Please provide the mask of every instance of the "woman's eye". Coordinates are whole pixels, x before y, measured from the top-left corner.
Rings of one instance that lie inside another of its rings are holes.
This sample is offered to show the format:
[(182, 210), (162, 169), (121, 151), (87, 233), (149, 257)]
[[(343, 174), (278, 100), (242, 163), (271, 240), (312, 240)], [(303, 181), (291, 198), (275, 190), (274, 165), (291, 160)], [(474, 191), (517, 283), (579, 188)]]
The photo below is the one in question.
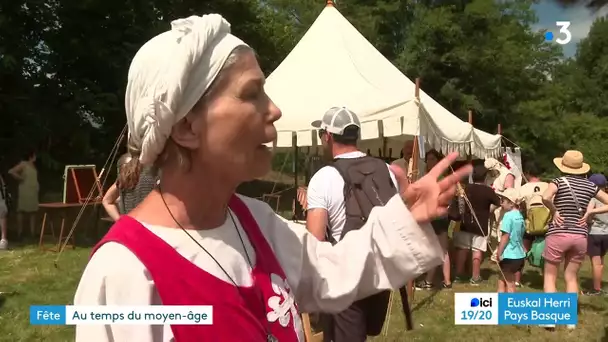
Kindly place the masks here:
[(258, 89), (249, 89), (244, 92), (242, 96), (243, 99), (255, 99), (259, 96), (259, 92), (260, 93)]

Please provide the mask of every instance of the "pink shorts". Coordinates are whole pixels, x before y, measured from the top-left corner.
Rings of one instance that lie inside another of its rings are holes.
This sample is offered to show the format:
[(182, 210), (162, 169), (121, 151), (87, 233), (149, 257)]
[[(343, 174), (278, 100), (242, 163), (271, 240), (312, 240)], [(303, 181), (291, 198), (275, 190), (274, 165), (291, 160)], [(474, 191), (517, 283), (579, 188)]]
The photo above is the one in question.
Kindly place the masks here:
[(586, 255), (587, 247), (587, 236), (579, 234), (556, 233), (548, 235), (545, 239), (545, 247), (543, 254), (544, 259), (552, 263), (561, 263), (564, 259), (568, 262), (580, 263), (583, 262)]

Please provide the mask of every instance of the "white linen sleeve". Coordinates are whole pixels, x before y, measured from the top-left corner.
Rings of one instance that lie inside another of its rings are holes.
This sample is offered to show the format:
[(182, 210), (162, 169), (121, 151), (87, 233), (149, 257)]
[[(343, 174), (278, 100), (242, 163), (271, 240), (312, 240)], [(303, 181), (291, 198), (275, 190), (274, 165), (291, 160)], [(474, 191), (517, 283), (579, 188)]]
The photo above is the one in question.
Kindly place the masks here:
[(334, 246), (327, 242), (320, 242), (306, 230), (304, 225), (288, 221), (278, 216), (264, 203), (260, 203), (254, 211), (268, 216), (259, 219), (262, 231), (272, 247), (287, 277), (287, 281), (294, 292), (297, 303), (303, 312), (341, 312), (355, 301), (384, 290), (401, 287), (408, 281), (442, 263), (443, 253), (432, 227), (428, 224), (419, 227), (399, 196), (395, 195), (384, 207), (377, 207), (373, 209), (366, 223), (361, 229), (349, 232), (339, 243)]
[[(109, 242), (100, 247), (98, 251), (94, 254), (86, 268), (77, 289), (74, 300), (74, 305), (92, 306), (101, 305), (130, 305), (134, 306), (159, 304), (161, 303), (152, 281), (148, 276), (147, 271), (137, 257), (125, 247), (117, 243)], [(139, 325), (76, 325), (75, 342), (103, 342), (126, 341), (150, 342), (157, 341), (172, 341), (172, 336), (168, 336), (163, 326)]]

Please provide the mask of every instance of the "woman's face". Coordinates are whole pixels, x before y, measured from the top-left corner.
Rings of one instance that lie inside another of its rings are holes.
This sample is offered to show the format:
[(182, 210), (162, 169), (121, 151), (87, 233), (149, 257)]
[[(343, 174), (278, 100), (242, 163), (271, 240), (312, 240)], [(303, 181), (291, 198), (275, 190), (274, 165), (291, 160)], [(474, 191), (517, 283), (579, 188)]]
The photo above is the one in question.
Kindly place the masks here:
[(512, 210), (514, 207), (514, 203), (509, 200), (509, 199), (502, 197), (501, 200), (501, 207), (505, 210)]
[(428, 154), (426, 158), (426, 162), (427, 170), (429, 170), (433, 168), (439, 161), (435, 155), (431, 153), (429, 154)]
[(192, 167), (213, 170), (220, 175), (241, 182), (251, 180), (265, 175), (271, 167), (272, 152), (264, 144), (276, 140), (277, 132), (273, 123), (281, 117), (281, 112), (265, 93), (264, 88), (265, 78), (252, 51), (244, 51), (238, 55), (237, 61), (221, 73), (208, 98), (192, 113), (187, 116), (195, 140), (190, 148), (195, 150), (192, 157)]

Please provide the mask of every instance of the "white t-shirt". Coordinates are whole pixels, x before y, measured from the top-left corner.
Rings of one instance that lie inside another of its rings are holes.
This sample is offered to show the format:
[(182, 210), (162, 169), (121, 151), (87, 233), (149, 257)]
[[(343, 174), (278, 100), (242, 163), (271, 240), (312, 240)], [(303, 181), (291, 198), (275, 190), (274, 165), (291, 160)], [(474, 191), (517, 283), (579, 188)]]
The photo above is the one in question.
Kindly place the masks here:
[[(318, 208), (325, 209), (328, 213), (329, 228), (332, 236), (336, 241), (339, 241), (346, 219), (345, 207), (344, 190), (345, 183), (338, 170), (331, 166), (325, 166), (313, 175), (309, 183), (307, 191), (307, 210)], [(334, 158), (346, 159), (359, 158), (367, 155), (362, 152), (357, 151), (343, 154), (337, 156)], [(390, 177), (398, 190), (398, 183), (394, 175), (389, 169)]]

